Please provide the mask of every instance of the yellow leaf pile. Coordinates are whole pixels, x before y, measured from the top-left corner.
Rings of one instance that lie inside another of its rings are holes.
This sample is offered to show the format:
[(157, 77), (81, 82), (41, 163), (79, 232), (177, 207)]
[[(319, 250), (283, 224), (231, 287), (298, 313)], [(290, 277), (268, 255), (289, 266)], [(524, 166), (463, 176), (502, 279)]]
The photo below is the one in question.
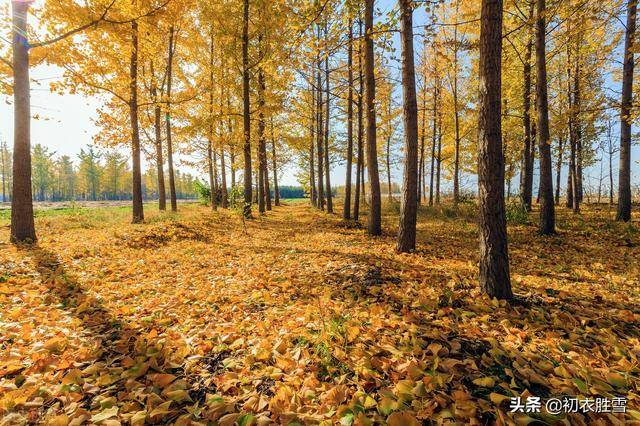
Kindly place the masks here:
[[(180, 217), (156, 217), (144, 226), (120, 222), (75, 228), (61, 218), (39, 223), (41, 239), (37, 247), (17, 247), (4, 243), (0, 247), (0, 411), (5, 424), (40, 422), (53, 425), (166, 423), (238, 425), (295, 424), (413, 425), (428, 421), (467, 424), (514, 424), (536, 419), (547, 423), (584, 424), (623, 424), (639, 417), (639, 237), (636, 230), (613, 224), (600, 213), (587, 212), (584, 222), (561, 216), (562, 235), (551, 238), (536, 237), (532, 225), (510, 228), (513, 282), (518, 299), (511, 305), (481, 297), (476, 281), (477, 241), (474, 223), (440, 216), (419, 217), (419, 252), (408, 255), (395, 254), (393, 232), (372, 240), (362, 231), (302, 205), (289, 205), (247, 223), (246, 233), (239, 218), (230, 212), (213, 213), (201, 206), (184, 207)], [(627, 414), (510, 414), (509, 398), (530, 396), (627, 397)], [(395, 217), (388, 216), (385, 229), (394, 230)], [(8, 241), (8, 231), (1, 230), (0, 241)]]

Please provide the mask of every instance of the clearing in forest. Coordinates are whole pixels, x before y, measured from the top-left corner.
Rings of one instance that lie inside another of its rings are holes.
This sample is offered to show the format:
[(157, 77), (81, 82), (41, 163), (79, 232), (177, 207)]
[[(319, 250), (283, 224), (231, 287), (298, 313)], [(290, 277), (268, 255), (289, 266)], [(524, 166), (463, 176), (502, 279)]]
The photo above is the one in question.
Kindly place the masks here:
[(477, 283), (477, 231), (471, 207), (426, 209), (419, 213), (418, 253), (399, 255), (394, 252), (397, 215), (385, 215), (385, 236), (369, 239), (363, 230), (299, 204), (290, 204), (246, 223), (229, 210), (215, 213), (200, 205), (183, 206), (179, 215), (152, 215), (144, 225), (130, 225), (126, 209), (106, 208), (37, 218), (40, 238), (37, 247), (8, 245), (8, 228), (0, 229), (0, 412), (6, 425), (40, 421), (56, 425), (178, 422), (182, 424), (310, 424), (323, 423), (408, 425), (450, 419), (470, 424), (532, 420), (525, 414), (509, 413), (510, 397), (531, 396), (627, 397), (626, 414), (592, 414), (532, 415), (550, 424), (563, 418), (571, 424), (620, 423), (640, 419), (638, 394), (640, 238), (636, 226), (613, 223), (604, 211), (591, 208), (579, 216), (561, 213), (558, 237), (536, 237), (534, 225), (509, 226), (511, 265), (517, 300), (510, 305), (481, 297)]

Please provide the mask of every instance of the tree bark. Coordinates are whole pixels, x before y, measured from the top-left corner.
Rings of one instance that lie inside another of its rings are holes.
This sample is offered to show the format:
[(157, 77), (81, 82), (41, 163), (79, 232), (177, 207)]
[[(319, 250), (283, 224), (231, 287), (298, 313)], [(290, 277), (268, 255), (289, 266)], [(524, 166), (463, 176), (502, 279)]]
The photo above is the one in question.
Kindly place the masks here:
[(278, 181), (277, 166), (276, 143), (275, 138), (275, 134), (272, 138), (272, 166), (273, 170), (274, 192), (274, 202), (275, 206), (280, 206), (280, 197)]
[(560, 195), (561, 177), (562, 163), (563, 159), (564, 141), (564, 136), (560, 134), (558, 141), (558, 151), (556, 175), (555, 199), (556, 206), (559, 206), (560, 202)]
[(373, 24), (374, 6), (375, 0), (365, 0), (365, 69), (367, 121), (366, 133), (367, 137), (367, 166), (370, 189), (370, 204), (368, 218), (368, 233), (373, 236), (381, 235), (382, 231), (381, 224), (381, 201), (377, 149), (375, 100), (376, 96), (375, 77), (374, 66), (375, 68), (375, 62), (373, 36)]
[(166, 211), (166, 193), (164, 173), (164, 165), (162, 143), (161, 118), (161, 108), (158, 102), (158, 91), (155, 78), (154, 64), (151, 60), (151, 75), (152, 81), (151, 90), (151, 99), (155, 102), (154, 111), (154, 122), (155, 138), (156, 156), (158, 192), (159, 211)]
[(169, 176), (170, 196), (171, 208), (172, 212), (177, 212), (177, 201), (175, 181), (175, 177), (173, 157), (171, 112), (172, 80), (173, 76), (174, 40), (174, 27), (171, 25), (169, 35), (169, 48), (167, 70), (167, 103), (166, 126), (167, 149), (168, 167)]
[(316, 93), (313, 81), (315, 78), (315, 71), (312, 65), (310, 76), (310, 84), (311, 100), (310, 111), (311, 109), (309, 132), (310, 137), (309, 160), (309, 172), (311, 196), (311, 203), (314, 207), (318, 207), (318, 195), (315, 176), (315, 123), (317, 118), (315, 104), (316, 106)]
[[(437, 118), (438, 104), (439, 94), (438, 85), (435, 79), (437, 79), (437, 76), (435, 76), (434, 81), (433, 106), (432, 115), (433, 125), (431, 153), (430, 183), (429, 192), (429, 206), (433, 206), (434, 202), (434, 186), (436, 150), (437, 144)], [(434, 46), (434, 54), (435, 52), (435, 44)]]
[[(396, 249), (400, 252), (409, 252), (415, 250), (416, 242), (416, 233), (418, 181), (418, 118), (416, 89), (413, 38), (413, 9), (411, 0), (399, 0), (401, 15), (402, 76), (403, 96), (403, 116), (405, 132), (405, 153), (403, 183), (399, 229)], [(390, 183), (389, 177), (389, 192), (391, 192)]]
[(425, 156), (427, 121), (427, 99), (426, 78), (425, 78), (422, 103), (422, 127), (420, 139), (420, 155), (418, 187), (417, 191), (418, 195), (417, 198), (419, 206), (421, 204), (425, 191), (426, 193), (425, 178), (426, 165)]
[(616, 220), (625, 222), (629, 222), (631, 219), (632, 202), (631, 197), (631, 113), (633, 90), (634, 66), (634, 54), (632, 49), (634, 42), (636, 27), (637, 0), (627, 0), (627, 18), (625, 38), (624, 57), (622, 91), (620, 120), (621, 120), (620, 151), (619, 179), (618, 188), (618, 206)]
[[(318, 183), (318, 207), (321, 211), (325, 209), (324, 171), (324, 121), (323, 117), (324, 113), (324, 107), (321, 74), (322, 64), (320, 59), (319, 50), (318, 50), (316, 58), (317, 68), (316, 108), (316, 113), (317, 117), (316, 122), (317, 127), (316, 136), (317, 165)], [(320, 29), (318, 26), (318, 40), (320, 36)]]
[(362, 19), (359, 19), (359, 39), (358, 58), (359, 88), (357, 98), (358, 115), (357, 152), (356, 181), (354, 203), (354, 220), (358, 222), (359, 218), (361, 198), (362, 179), (364, 164), (364, 143), (363, 139), (364, 129), (363, 121), (364, 117), (364, 107), (363, 103), (364, 89), (363, 56), (362, 48), (363, 24)]
[[(459, 183), (460, 149), (461, 136), (460, 135), (460, 116), (458, 98), (458, 73), (459, 69), (458, 50), (458, 25), (457, 22), (454, 26), (454, 70), (453, 95), (454, 120), (455, 128), (455, 139), (454, 162), (453, 195), (453, 199), (454, 205), (457, 205), (459, 201)], [(456, 0), (455, 11), (456, 15), (458, 17), (460, 0)], [(439, 189), (437, 193), (439, 194)]]
[(436, 204), (440, 204), (441, 174), (442, 157), (441, 153), (442, 149), (442, 140), (443, 136), (442, 129), (442, 107), (438, 113), (438, 136), (437, 151), (436, 162), (437, 166), (436, 177), (436, 195), (435, 200)]
[[(266, 210), (266, 187), (265, 180), (266, 156), (265, 125), (265, 115), (264, 117), (265, 100), (264, 96), (265, 90), (265, 79), (263, 70), (260, 66), (258, 70), (258, 150), (257, 154), (258, 160), (258, 169), (257, 173), (258, 177), (258, 203), (259, 213), (264, 214)], [(259, 44), (263, 40), (261, 35), (259, 38)]]
[(347, 57), (348, 79), (347, 110), (347, 158), (346, 171), (345, 198), (343, 212), (343, 217), (346, 221), (351, 219), (352, 170), (353, 160), (353, 94), (354, 90), (353, 71), (353, 22), (350, 17), (348, 23), (349, 28), (348, 33), (348, 53)]
[(482, 0), (481, 20), (479, 77), (480, 81), (479, 124), (478, 128), (479, 136), (478, 172), (479, 182), (479, 200), (480, 214), (479, 219), (480, 241), (480, 271), (479, 278), (481, 290), (491, 297), (502, 299), (513, 299), (510, 281), (508, 246), (506, 227), (504, 192), (504, 160), (502, 148), (501, 111), (501, 79), (502, 21), (502, 0)]
[[(522, 169), (523, 171), (521, 179), (521, 194), (522, 202), (528, 211), (531, 211), (532, 207), (533, 179), (533, 158), (532, 153), (536, 151), (532, 140), (531, 105), (532, 69), (531, 63), (533, 48), (533, 37), (534, 31), (531, 31), (528, 39), (525, 56), (523, 86), (523, 116), (524, 138), (523, 163)], [(529, 17), (529, 21), (533, 20), (535, 3), (530, 0)]]
[(573, 205), (572, 207), (573, 213), (579, 213), (580, 209), (582, 181), (581, 177), (582, 171), (582, 152), (581, 143), (582, 134), (580, 118), (580, 110), (581, 106), (580, 95), (580, 78), (579, 55), (576, 55), (576, 70), (574, 76), (573, 113), (573, 123), (575, 139), (575, 143), (573, 159), (572, 187), (573, 195)]
[(324, 159), (326, 184), (325, 186), (326, 192), (327, 212), (333, 215), (333, 200), (331, 184), (330, 170), (331, 168), (329, 150), (330, 120), (330, 98), (331, 94), (330, 89), (329, 51), (328, 42), (328, 28), (325, 22), (325, 47), (326, 51), (325, 64), (325, 80), (326, 102), (326, 109), (324, 131)]
[(11, 217), (11, 242), (36, 242), (32, 194), (31, 175), (32, 171), (31, 166), (30, 122), (31, 118), (29, 66), (29, 47), (27, 37), (27, 19), (29, 4), (12, 2), (13, 38), (14, 110), (13, 185)]
[(538, 115), (537, 134), (540, 156), (540, 183), (539, 187), (540, 207), (540, 218), (539, 231), (541, 235), (550, 235), (555, 233), (555, 209), (553, 197), (553, 186), (552, 167), (550, 145), (547, 81), (546, 56), (546, 0), (537, 0), (536, 35), (536, 64), (537, 68), (536, 91)]
[(244, 0), (243, 5), (243, 19), (242, 42), (242, 75), (243, 97), (243, 120), (244, 142), (243, 148), (244, 160), (244, 200), (243, 213), (245, 218), (251, 218), (251, 208), (253, 191), (252, 184), (251, 133), (250, 89), (250, 76), (248, 51), (249, 47), (249, 0)]
[(139, 46), (138, 31), (138, 24), (136, 20), (131, 23), (132, 29), (132, 48), (130, 60), (130, 94), (129, 105), (131, 126), (132, 144), (132, 172), (133, 186), (132, 190), (133, 194), (133, 223), (140, 223), (144, 221), (142, 190), (141, 161), (141, 153), (139, 129), (138, 106), (138, 52)]
[(216, 184), (214, 158), (213, 157), (214, 143), (213, 139), (214, 133), (214, 100), (214, 39), (213, 30), (212, 28), (210, 37), (209, 78), (210, 82), (209, 93), (209, 106), (208, 135), (207, 154), (208, 172), (210, 187), (210, 205), (213, 211), (217, 210), (216, 190), (215, 189)]

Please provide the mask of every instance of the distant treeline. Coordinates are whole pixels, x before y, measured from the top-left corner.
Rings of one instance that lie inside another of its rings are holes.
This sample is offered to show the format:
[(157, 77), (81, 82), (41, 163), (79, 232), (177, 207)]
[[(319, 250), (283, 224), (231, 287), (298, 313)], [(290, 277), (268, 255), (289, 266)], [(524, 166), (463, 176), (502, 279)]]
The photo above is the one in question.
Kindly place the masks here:
[(300, 186), (279, 186), (280, 197), (283, 199), (293, 199), (306, 198), (306, 196), (304, 188)]
[[(33, 200), (38, 201), (65, 201), (130, 200), (132, 196), (131, 170), (127, 157), (115, 150), (99, 150), (92, 146), (82, 149), (75, 159), (66, 155), (58, 155), (40, 144), (36, 144), (32, 150), (32, 182)], [(12, 179), (11, 152), (5, 144), (0, 144), (0, 201), (11, 201), (11, 186)], [(175, 170), (176, 197), (180, 199), (193, 199), (197, 197), (194, 184), (196, 180), (195, 176)], [(149, 167), (142, 177), (142, 194), (144, 199), (158, 199), (158, 183), (156, 167)]]

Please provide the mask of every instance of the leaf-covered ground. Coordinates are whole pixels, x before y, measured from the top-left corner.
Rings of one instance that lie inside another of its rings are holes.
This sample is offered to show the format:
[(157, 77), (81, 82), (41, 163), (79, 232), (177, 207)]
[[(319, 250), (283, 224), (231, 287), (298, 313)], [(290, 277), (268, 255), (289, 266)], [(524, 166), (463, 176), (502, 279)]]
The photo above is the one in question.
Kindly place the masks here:
[[(510, 226), (513, 283), (519, 299), (511, 306), (481, 297), (476, 281), (477, 237), (472, 215), (447, 208), (421, 212), (418, 253), (400, 256), (394, 252), (395, 215), (386, 216), (385, 237), (371, 239), (363, 230), (295, 203), (244, 224), (233, 212), (212, 213), (202, 206), (185, 206), (179, 216), (152, 216), (145, 225), (129, 225), (126, 210), (105, 209), (38, 219), (40, 242), (35, 248), (8, 245), (8, 228), (0, 229), (0, 415), (3, 424), (47, 423), (51, 425), (176, 423), (181, 424), (379, 424), (402, 425), (456, 422), (460, 424), (527, 424), (535, 419), (550, 424), (629, 424), (640, 419), (640, 343), (640, 236), (636, 227), (614, 224), (605, 210), (589, 211), (577, 218), (562, 212), (559, 237), (538, 238), (533, 225)], [(627, 414), (526, 415), (509, 413), (510, 396), (628, 397)]]

